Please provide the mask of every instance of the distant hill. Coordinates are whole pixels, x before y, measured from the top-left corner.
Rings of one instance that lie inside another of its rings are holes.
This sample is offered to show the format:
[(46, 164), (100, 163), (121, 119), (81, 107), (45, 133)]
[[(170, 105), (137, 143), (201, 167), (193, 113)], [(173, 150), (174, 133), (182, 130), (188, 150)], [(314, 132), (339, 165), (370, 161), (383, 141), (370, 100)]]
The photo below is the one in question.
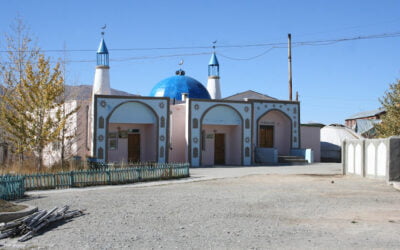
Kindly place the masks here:
[[(66, 85), (65, 87), (66, 97), (67, 100), (86, 100), (91, 98), (92, 94), (92, 86), (90, 85), (80, 85), (74, 86), (70, 85)], [(137, 95), (131, 94), (126, 92), (114, 89), (111, 89), (111, 94), (113, 95), (128, 96), (139, 96)], [(4, 87), (0, 85), (0, 95), (4, 94), (3, 93), (3, 89)]]
[[(66, 99), (69, 100), (83, 100), (90, 99), (92, 95), (92, 86), (90, 85), (80, 85), (74, 86), (70, 85), (66, 85), (65, 87), (66, 95)], [(128, 96), (138, 96), (133, 94), (132, 94), (122, 91), (114, 89), (111, 89), (111, 94), (113, 95)]]

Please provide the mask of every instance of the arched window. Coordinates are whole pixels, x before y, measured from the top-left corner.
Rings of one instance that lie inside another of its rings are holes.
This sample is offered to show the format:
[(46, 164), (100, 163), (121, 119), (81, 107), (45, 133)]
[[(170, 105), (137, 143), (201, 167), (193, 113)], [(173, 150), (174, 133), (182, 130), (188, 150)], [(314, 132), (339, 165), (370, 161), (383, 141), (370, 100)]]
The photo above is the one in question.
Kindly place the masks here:
[(247, 119), (245, 121), (245, 128), (248, 129), (250, 128), (250, 121), (251, 120)]
[(160, 127), (163, 128), (165, 127), (165, 117), (161, 117), (160, 122)]
[(162, 145), (160, 148), (160, 158), (164, 158), (164, 148)]
[(103, 149), (101, 146), (99, 149), (98, 147), (98, 151), (97, 158), (99, 159), (103, 159), (104, 158), (104, 154)]
[(99, 128), (102, 128), (100, 129), (104, 128), (104, 119), (105, 118), (101, 117), (99, 119)]
[(198, 157), (198, 148), (197, 147), (193, 149), (193, 157), (196, 158)]
[(250, 151), (249, 147), (246, 147), (245, 150), (245, 157), (249, 157), (250, 155)]
[(198, 123), (198, 119), (194, 118), (193, 121), (193, 128), (198, 128), (199, 124)]

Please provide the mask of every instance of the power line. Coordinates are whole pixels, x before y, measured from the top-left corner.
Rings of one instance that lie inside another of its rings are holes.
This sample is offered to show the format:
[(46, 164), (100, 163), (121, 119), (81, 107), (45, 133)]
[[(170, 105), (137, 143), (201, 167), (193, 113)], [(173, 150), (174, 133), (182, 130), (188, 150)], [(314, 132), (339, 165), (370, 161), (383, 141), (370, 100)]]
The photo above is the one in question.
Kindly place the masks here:
[[(387, 38), (396, 37), (400, 36), (400, 31), (395, 32), (369, 35), (343, 38), (323, 40), (307, 41), (294, 42), (293, 45), (300, 46), (313, 46), (328, 45), (340, 42), (359, 40), (372, 39)], [(167, 47), (133, 48), (124, 48), (108, 49), (111, 51), (147, 51), (162, 50), (166, 50), (203, 49), (211, 49), (213, 46), (183, 46), (179, 47)], [(218, 48), (238, 48), (261, 47), (273, 47), (286, 48), (286, 42), (274, 42), (272, 43), (263, 43), (249, 44), (227, 45), (219, 45)], [(93, 52), (96, 50), (90, 49), (56, 49), (52, 50), (39, 50), (42, 52)], [(19, 52), (33, 52), (31, 51), (5, 50), (0, 50), (0, 53)]]

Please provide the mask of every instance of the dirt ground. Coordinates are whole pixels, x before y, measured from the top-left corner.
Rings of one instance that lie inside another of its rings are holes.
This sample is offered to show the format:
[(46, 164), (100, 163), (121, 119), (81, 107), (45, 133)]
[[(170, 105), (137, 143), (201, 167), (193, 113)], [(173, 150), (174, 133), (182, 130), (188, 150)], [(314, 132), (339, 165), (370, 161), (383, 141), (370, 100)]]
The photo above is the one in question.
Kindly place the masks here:
[(76, 249), (311, 249), (400, 249), (400, 192), (387, 185), (383, 181), (336, 175), (302, 174), (283, 175), (279, 174), (259, 174), (240, 177), (143, 187), (136, 186), (73, 190), (32, 194), (25, 202), (46, 209), (67, 204), (74, 208), (85, 208), (88, 214), (56, 227), (24, 243), (19, 243), (14, 239), (1, 240), (0, 244), (7, 248)]

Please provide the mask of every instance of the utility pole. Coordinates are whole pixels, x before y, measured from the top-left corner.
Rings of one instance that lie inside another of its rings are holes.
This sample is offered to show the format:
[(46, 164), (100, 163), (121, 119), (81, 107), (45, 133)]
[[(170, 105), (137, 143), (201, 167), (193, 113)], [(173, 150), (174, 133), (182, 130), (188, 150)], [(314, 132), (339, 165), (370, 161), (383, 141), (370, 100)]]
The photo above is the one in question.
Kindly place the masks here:
[(289, 87), (289, 100), (292, 101), (292, 65), (291, 48), (291, 35), (289, 32), (288, 37), (288, 69)]

